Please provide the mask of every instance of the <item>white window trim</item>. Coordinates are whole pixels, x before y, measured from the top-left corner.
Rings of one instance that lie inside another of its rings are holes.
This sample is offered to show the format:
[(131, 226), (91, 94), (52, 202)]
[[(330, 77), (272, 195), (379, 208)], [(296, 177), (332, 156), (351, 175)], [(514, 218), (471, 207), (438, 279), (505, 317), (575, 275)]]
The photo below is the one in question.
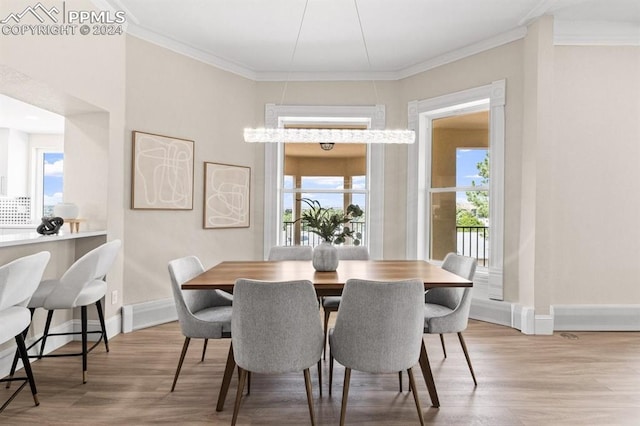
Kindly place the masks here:
[[(489, 244), (491, 254), (486, 278), (488, 282), (487, 291), (488, 298), (503, 301), (504, 210), (504, 178), (505, 110), (506, 87), (504, 79), (486, 85), (429, 99), (409, 102), (408, 107), (408, 127), (418, 133), (418, 143), (409, 146), (407, 161), (408, 168), (407, 197), (407, 243), (406, 250), (407, 258), (428, 260), (428, 244), (429, 222), (427, 213), (429, 209), (429, 201), (427, 196), (430, 185), (427, 165), (431, 163), (431, 140), (430, 123), (434, 118), (453, 114), (465, 109), (471, 110), (484, 100), (489, 98), (490, 121), (489, 128), (491, 168), (490, 191), (490, 205), (491, 223)], [(486, 277), (476, 277), (482, 281)]]
[[(306, 117), (309, 121), (315, 121), (319, 118), (327, 118), (334, 122), (338, 122), (342, 119), (351, 123), (355, 122), (366, 124), (368, 128), (377, 130), (385, 128), (385, 105), (365, 106), (304, 106), (265, 104), (265, 127), (270, 128), (284, 127), (285, 124), (304, 122)], [(367, 231), (370, 255), (374, 259), (382, 259), (383, 255), (382, 239), (384, 227), (384, 144), (371, 144), (368, 149), (367, 182), (369, 189), (367, 225)], [(265, 146), (264, 228), (264, 256), (266, 260), (270, 246), (278, 245), (278, 239), (281, 214), (283, 206), (281, 205), (282, 175), (284, 156), (283, 143), (270, 143)]]

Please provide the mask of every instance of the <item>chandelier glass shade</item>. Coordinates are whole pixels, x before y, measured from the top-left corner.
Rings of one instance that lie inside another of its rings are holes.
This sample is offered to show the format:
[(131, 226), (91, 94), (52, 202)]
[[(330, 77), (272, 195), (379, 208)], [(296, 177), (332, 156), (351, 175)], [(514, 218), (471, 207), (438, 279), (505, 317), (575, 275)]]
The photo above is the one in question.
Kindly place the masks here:
[(244, 135), (245, 142), (269, 143), (267, 142), (302, 143), (385, 143), (408, 144), (415, 142), (415, 132), (411, 130), (376, 130), (354, 129), (334, 129), (312, 128), (244, 128)]

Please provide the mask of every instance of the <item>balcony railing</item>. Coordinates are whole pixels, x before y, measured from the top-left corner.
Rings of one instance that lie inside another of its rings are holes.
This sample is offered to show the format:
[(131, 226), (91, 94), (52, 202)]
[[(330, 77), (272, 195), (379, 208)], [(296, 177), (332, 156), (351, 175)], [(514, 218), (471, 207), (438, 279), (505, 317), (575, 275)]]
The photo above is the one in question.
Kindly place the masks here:
[[(478, 260), (478, 265), (484, 267), (488, 266), (489, 252), (488, 238), (489, 232), (489, 227), (483, 226), (456, 226), (457, 240), (457, 245), (456, 250), (458, 254), (475, 258)], [(296, 245), (295, 230), (296, 232), (295, 222), (285, 221), (282, 228), (284, 245)], [(321, 239), (317, 234), (310, 232), (301, 225), (300, 228), (300, 245), (308, 245), (315, 246), (321, 243)], [(351, 222), (350, 225), (355, 232), (360, 232), (363, 236), (362, 240), (366, 241), (365, 231), (366, 227), (366, 222)]]
[(489, 234), (489, 227), (483, 226), (456, 226), (457, 238), (457, 253), (461, 255), (472, 257), (478, 259), (478, 265), (484, 267), (488, 266), (489, 252), (488, 238)]
[[(316, 234), (309, 231), (302, 225), (300, 225), (300, 245), (309, 245), (314, 247), (322, 242), (321, 237)], [(282, 228), (284, 245), (296, 245), (296, 240), (295, 235), (296, 229), (295, 222), (285, 221)], [(350, 227), (354, 232), (363, 234), (362, 235), (361, 241), (366, 241), (365, 231), (366, 229), (366, 222), (350, 222)]]

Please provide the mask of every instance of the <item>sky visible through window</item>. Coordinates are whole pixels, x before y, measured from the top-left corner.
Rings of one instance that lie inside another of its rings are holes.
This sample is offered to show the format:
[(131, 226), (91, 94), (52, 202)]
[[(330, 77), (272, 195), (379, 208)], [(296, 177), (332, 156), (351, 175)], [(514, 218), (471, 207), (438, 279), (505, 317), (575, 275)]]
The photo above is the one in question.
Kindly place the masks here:
[(44, 153), (43, 162), (43, 208), (45, 216), (53, 213), (53, 206), (63, 201), (62, 191), (63, 193), (63, 153)]
[[(312, 190), (343, 190), (343, 177), (338, 176), (332, 177), (320, 177), (302, 176), (302, 188)], [(343, 198), (342, 194), (336, 193), (303, 193), (300, 198), (308, 198), (318, 200), (323, 207), (343, 208)], [(366, 176), (354, 176), (352, 180), (352, 188), (362, 190), (366, 189)], [(353, 194), (352, 199), (353, 203), (363, 207), (365, 200), (365, 194)], [(284, 209), (291, 209), (294, 198), (293, 195), (284, 197)], [(284, 188), (289, 189), (293, 188), (293, 180), (292, 176), (284, 176)]]
[[(486, 148), (458, 148), (456, 151), (456, 187), (466, 187), (471, 186), (474, 180), (476, 185), (480, 185), (482, 177), (479, 175), (478, 171), (477, 164), (483, 161), (487, 153), (488, 149)], [(460, 202), (467, 202), (465, 192), (458, 192), (457, 201)]]

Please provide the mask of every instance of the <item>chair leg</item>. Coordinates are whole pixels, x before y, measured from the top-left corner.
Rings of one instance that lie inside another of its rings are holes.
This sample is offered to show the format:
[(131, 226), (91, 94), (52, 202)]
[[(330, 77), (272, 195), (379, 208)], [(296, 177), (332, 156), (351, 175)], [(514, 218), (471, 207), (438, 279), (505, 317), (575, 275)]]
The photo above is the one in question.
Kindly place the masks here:
[(323, 359), (326, 360), (326, 350), (327, 342), (328, 324), (331, 311), (328, 311), (325, 307), (324, 312), (324, 333), (323, 354)]
[(173, 383), (171, 388), (171, 392), (173, 392), (175, 388), (181, 369), (190, 341), (190, 337), (185, 337), (185, 341), (184, 342), (183, 347), (177, 368), (174, 378)]
[[(251, 373), (249, 370), (247, 373), (247, 395), (250, 395), (251, 379)], [(237, 365), (238, 375), (239, 377), (242, 369), (238, 366)]]
[(400, 371), (398, 372), (399, 386), (399, 392), (402, 393), (403, 391), (403, 384), (402, 371)]
[(15, 336), (17, 347), (17, 352), (22, 360), (23, 362), (25, 371), (27, 375), (27, 378), (18, 378), (14, 379), (12, 374), (11, 378), (5, 379), (10, 383), (14, 380), (19, 380), (23, 382), (4, 403), (0, 408), (0, 414), (9, 405), (29, 382), (35, 404), (37, 407), (39, 403), (37, 395), (37, 391), (27, 352), (22, 333)]
[(319, 396), (322, 397), (322, 365), (321, 360), (319, 360), (317, 365), (318, 369), (318, 374), (319, 392)]
[[(18, 349), (16, 349), (9, 376), (8, 377), (9, 379), (13, 377), (17, 368), (17, 363), (20, 355)], [(8, 381), (6, 385), (6, 389), (10, 389), (11, 381)]]
[(410, 387), (413, 391), (414, 400), (416, 405), (421, 426), (424, 426), (424, 419), (422, 410), (418, 394), (416, 387), (415, 380), (413, 373), (412, 368), (409, 368), (407, 371), (409, 378)]
[(204, 339), (203, 352), (202, 350), (201, 362), (203, 362), (205, 357), (206, 349), (207, 349), (208, 339)]
[(86, 384), (87, 378), (87, 307), (82, 305), (81, 309), (81, 313), (82, 345), (82, 352), (83, 374), (83, 384)]
[(234, 407), (234, 409), (231, 426), (234, 426), (236, 424), (242, 395), (243, 389), (247, 376), (247, 371), (239, 367), (240, 376), (238, 381), (238, 385)]
[(444, 358), (447, 358), (447, 356), (445, 344), (443, 334), (440, 334), (441, 345), (443, 350)]
[(342, 402), (340, 418), (340, 426), (344, 426), (345, 419), (346, 415), (346, 410), (348, 395), (350, 379), (351, 372), (350, 368), (345, 367), (345, 372), (343, 388)]
[(315, 419), (313, 403), (312, 387), (309, 369), (308, 368), (304, 370), (305, 385), (309, 410), (311, 421), (312, 426), (315, 426)]
[(47, 314), (47, 317), (45, 326), (42, 339), (40, 350), (39, 354), (38, 359), (41, 359), (43, 355), (46, 343), (47, 338), (49, 333), (50, 326), (52, 321), (54, 310), (49, 310)]
[(333, 364), (334, 360), (330, 349), (330, 356), (329, 375), (329, 394), (331, 397), (332, 391), (332, 387), (333, 369)]
[[(18, 349), (16, 349), (16, 350), (8, 378), (11, 379), (14, 375), (17, 367), (17, 363), (20, 355)], [(23, 340), (26, 339), (27, 334), (31, 324), (31, 320), (29, 324), (22, 333), (23, 339)], [(29, 308), (30, 312), (31, 319), (32, 319), (35, 311), (35, 308)], [(9, 380), (6, 385), (6, 389), (9, 389), (11, 384), (11, 380)]]
[(473, 368), (470, 359), (464, 339), (461, 332), (457, 332), (458, 336), (468, 365), (474, 382), (474, 385), (477, 386), (477, 383)]
[(107, 335), (105, 322), (104, 315), (102, 307), (101, 300), (98, 300), (95, 304), (96, 306), (99, 319), (102, 331), (102, 337), (104, 338), (104, 342), (106, 350), (106, 352), (109, 352), (108, 338)]
[(15, 336), (15, 339), (22, 358), (24, 368), (26, 373), (33, 397), (35, 405), (37, 406), (40, 404), (37, 396), (37, 390), (35, 382), (28, 355), (22, 334), (18, 334), (20, 335)]

